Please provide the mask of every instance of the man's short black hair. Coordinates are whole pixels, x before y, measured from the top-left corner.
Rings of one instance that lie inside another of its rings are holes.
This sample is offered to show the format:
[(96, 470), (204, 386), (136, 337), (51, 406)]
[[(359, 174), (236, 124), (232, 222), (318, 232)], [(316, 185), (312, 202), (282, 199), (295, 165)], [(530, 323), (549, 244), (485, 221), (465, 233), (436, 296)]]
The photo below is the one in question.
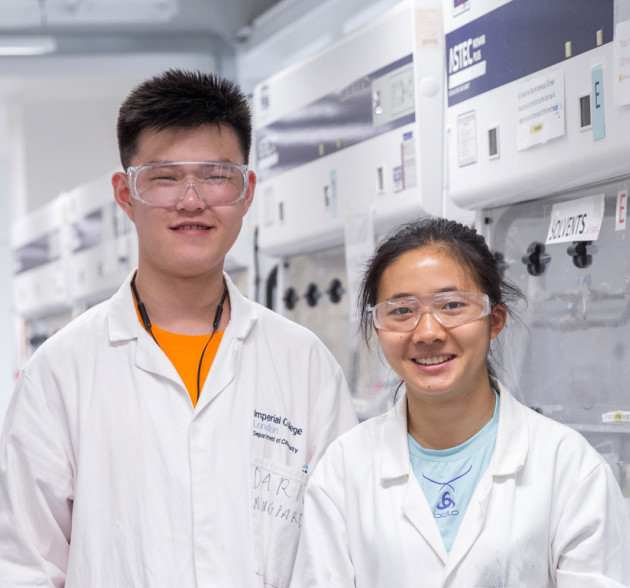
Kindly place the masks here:
[(117, 124), (117, 133), (120, 157), (122, 165), (125, 170), (131, 165), (131, 160), (137, 150), (138, 137), (143, 130), (159, 131), (170, 129), (194, 129), (206, 124), (229, 127), (236, 133), (245, 163), (247, 163), (251, 146), (252, 126), (250, 108), (246, 97), (237, 85), (214, 74), (171, 69), (149, 79), (135, 87), (120, 107)]

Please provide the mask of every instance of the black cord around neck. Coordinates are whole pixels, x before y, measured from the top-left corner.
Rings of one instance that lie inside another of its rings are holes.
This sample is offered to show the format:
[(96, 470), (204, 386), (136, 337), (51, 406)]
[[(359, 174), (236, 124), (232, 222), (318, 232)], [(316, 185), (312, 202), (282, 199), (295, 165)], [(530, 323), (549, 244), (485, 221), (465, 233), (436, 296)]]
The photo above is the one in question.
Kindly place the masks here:
[(140, 298), (135, 283), (137, 273), (135, 273), (131, 281), (131, 287), (142, 322), (145, 329), (151, 336), (159, 348), (159, 344), (152, 331), (152, 325), (147, 312), (144, 304)]
[[(200, 394), (200, 379), (203, 360), (207, 348), (217, 330), (222, 316), (224, 304), (228, 294), (227, 284), (224, 282), (223, 294), (216, 310), (212, 325), (213, 329), (211, 334), (203, 349), (198, 366), (197, 379), (197, 401), (199, 400)], [(157, 345), (160, 347), (158, 342), (152, 331), (152, 325), (146, 308), (140, 297), (135, 284), (136, 275), (135, 273), (131, 281), (131, 286), (134, 297), (144, 328), (151, 336)]]
[(197, 401), (199, 400), (200, 394), (200, 379), (203, 360), (206, 350), (214, 335), (219, 325), (223, 310), (223, 305), (228, 293), (227, 286), (224, 282), (224, 289), (222, 297), (220, 302), (217, 308), (213, 322), (213, 330), (210, 337), (206, 343), (203, 349), (198, 366), (197, 379)]

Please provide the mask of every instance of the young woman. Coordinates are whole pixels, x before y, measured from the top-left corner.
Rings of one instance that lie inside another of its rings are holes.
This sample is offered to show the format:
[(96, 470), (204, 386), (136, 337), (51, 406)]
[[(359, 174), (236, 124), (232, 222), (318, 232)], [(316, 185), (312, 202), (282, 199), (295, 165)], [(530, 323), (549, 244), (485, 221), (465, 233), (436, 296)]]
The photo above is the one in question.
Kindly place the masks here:
[(306, 491), (304, 525), (292, 586), (377, 588), (433, 587), (488, 588), (586, 588), (630, 586), (630, 522), (623, 498), (610, 470), (601, 457), (578, 433), (523, 406), (497, 381), (489, 361), (490, 344), (504, 329), (510, 303), (521, 293), (503, 281), (495, 259), (478, 233), (453, 221), (428, 218), (401, 227), (380, 245), (367, 267), (360, 299), (365, 334), (375, 331), (386, 359), (402, 381), (395, 406), (387, 413), (360, 425), (334, 441), (315, 471)]

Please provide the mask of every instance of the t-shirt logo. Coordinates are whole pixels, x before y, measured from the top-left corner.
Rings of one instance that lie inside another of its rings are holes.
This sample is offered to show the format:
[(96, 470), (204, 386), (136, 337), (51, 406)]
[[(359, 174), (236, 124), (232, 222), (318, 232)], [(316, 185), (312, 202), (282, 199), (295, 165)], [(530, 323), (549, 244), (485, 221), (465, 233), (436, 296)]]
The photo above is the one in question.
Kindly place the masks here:
[(451, 497), (450, 491), (456, 492), (452, 484), (466, 475), (472, 470), (472, 464), (466, 472), (446, 482), (440, 482), (429, 478), (423, 474), (423, 477), (430, 482), (440, 486), (440, 493), (445, 488), (449, 488), (450, 490), (446, 490), (442, 493), (440, 502), (436, 505), (438, 510), (443, 510), (453, 508), (456, 506), (456, 502)]
[(436, 506), (440, 510), (449, 509), (447, 508), (455, 507), (456, 505), (455, 501), (450, 498), (450, 494), (447, 490), (442, 496), (441, 503)]

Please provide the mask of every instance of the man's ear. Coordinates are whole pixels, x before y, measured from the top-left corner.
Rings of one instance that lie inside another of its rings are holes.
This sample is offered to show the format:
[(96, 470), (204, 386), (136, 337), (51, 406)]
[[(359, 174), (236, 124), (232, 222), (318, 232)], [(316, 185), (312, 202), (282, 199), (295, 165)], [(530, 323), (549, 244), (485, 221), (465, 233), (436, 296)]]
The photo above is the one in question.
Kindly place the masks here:
[(250, 170), (248, 173), (248, 186), (243, 202), (242, 210), (243, 216), (247, 213), (253, 201), (256, 184), (257, 180), (256, 176), (254, 172)]
[(111, 181), (114, 193), (114, 197), (117, 203), (125, 212), (132, 222), (134, 221), (133, 210), (131, 202), (133, 197), (131, 195), (128, 184), (127, 175), (123, 172), (117, 172), (113, 174)]

